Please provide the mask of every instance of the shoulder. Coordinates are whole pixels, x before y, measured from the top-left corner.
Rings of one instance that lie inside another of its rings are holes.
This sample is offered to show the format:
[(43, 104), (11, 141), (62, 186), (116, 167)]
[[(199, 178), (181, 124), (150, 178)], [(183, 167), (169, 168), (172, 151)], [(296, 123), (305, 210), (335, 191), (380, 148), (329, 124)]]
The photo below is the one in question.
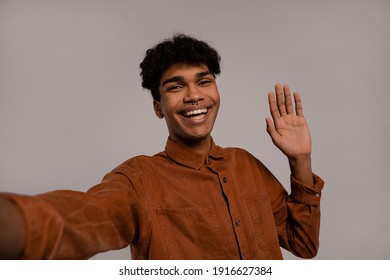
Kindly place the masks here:
[(144, 176), (148, 176), (148, 174), (152, 174), (155, 167), (158, 162), (157, 154), (153, 156), (141, 155), (130, 158), (115, 167), (108, 173), (104, 176), (103, 181), (107, 181), (111, 180), (123, 182), (125, 183), (130, 181), (132, 185), (137, 185), (142, 184), (143, 178)]
[(139, 174), (143, 173), (154, 172), (155, 169), (167, 163), (167, 156), (165, 152), (160, 152), (154, 155), (140, 155), (132, 157), (117, 166), (113, 170), (113, 172), (138, 172)]
[(225, 156), (230, 157), (236, 157), (246, 159), (256, 160), (256, 157), (248, 151), (242, 148), (236, 147), (225, 147), (227, 148), (223, 148), (224, 154)]
[(153, 156), (144, 155), (140, 155), (132, 157), (115, 167), (113, 171), (130, 170), (136, 170), (140, 172), (146, 167), (150, 166), (150, 165), (155, 163), (158, 159), (159, 155), (164, 153), (160, 153)]
[(232, 164), (236, 163), (240, 165), (246, 165), (255, 166), (259, 169), (263, 170), (267, 170), (267, 168), (258, 157), (255, 156), (250, 152), (245, 149), (237, 147), (225, 147), (227, 148), (223, 148), (224, 154), (224, 159), (230, 163), (228, 164)]

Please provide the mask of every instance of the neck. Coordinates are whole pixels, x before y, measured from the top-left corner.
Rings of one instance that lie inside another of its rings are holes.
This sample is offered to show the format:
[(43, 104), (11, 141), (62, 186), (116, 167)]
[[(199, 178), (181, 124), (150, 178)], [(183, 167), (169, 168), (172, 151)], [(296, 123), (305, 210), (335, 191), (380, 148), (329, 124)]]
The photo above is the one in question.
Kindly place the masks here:
[(209, 154), (211, 146), (211, 137), (209, 134), (207, 137), (200, 139), (184, 139), (172, 138), (173, 140), (190, 149), (195, 153), (201, 155), (205, 157)]

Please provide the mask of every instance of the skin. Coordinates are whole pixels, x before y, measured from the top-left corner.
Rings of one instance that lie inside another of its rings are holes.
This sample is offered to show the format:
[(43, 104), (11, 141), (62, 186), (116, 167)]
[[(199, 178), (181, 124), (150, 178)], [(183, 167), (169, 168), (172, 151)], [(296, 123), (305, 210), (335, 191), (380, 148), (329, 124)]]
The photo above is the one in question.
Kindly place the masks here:
[[(164, 72), (160, 80), (160, 93), (161, 97), (160, 101), (154, 101), (154, 109), (158, 117), (165, 118), (170, 137), (174, 140), (189, 147), (195, 151), (202, 154), (207, 155), (209, 151), (211, 143), (211, 138), (210, 134), (213, 128), (218, 112), (220, 104), (220, 98), (215, 78), (210, 72), (207, 66), (203, 65), (195, 66), (191, 66), (180, 64), (174, 64)], [(185, 114), (201, 109), (205, 109), (205, 113), (193, 115), (191, 118)]]
[(295, 113), (294, 111), (291, 93), (288, 85), (281, 86), (280, 84), (276, 84), (275, 87), (276, 99), (274, 92), (269, 92), (268, 99), (272, 120), (266, 117), (267, 131), (276, 147), (278, 147), (288, 158), (292, 176), (303, 184), (310, 186), (314, 184), (313, 180), (311, 164), (311, 138), (308, 126), (303, 114), (303, 110), (301, 98), (298, 92), (294, 92)]
[[(156, 115), (160, 118), (164, 118), (171, 138), (187, 146), (206, 157), (210, 149), (211, 141), (211, 133), (217, 116), (220, 103), (220, 98), (215, 78), (209, 71), (208, 67), (204, 65), (192, 66), (180, 64), (174, 64), (163, 73), (160, 83), (161, 100), (152, 102)], [(288, 158), (292, 176), (302, 183), (309, 186), (313, 184), (311, 165), (311, 137), (306, 121), (303, 115), (302, 102), (299, 94), (295, 91), (292, 97), (289, 87), (285, 85), (275, 84), (275, 92), (268, 93), (268, 100), (272, 119), (266, 118), (267, 131), (273, 142)], [(22, 216), (18, 208), (11, 202), (0, 197), (0, 228), (5, 230), (0, 230), (0, 259), (17, 259), (22, 255), (25, 242), (25, 229)], [(200, 109), (206, 109), (202, 114), (197, 113), (195, 117), (189, 118), (186, 114)]]

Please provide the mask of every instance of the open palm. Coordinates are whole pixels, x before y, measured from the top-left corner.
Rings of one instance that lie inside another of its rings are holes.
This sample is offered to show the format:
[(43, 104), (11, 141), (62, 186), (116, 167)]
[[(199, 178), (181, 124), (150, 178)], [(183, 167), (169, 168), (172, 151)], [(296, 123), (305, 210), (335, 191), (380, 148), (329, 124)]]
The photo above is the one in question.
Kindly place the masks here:
[(311, 138), (307, 123), (303, 115), (302, 101), (298, 92), (294, 92), (295, 112), (293, 107), (292, 98), (289, 87), (285, 84), (283, 87), (279, 84), (275, 84), (276, 99), (273, 92), (268, 93), (268, 98), (271, 115), (273, 120), (269, 118), (266, 119), (267, 125), (267, 130), (274, 144), (289, 158), (298, 158), (304, 156), (310, 156), (311, 152)]

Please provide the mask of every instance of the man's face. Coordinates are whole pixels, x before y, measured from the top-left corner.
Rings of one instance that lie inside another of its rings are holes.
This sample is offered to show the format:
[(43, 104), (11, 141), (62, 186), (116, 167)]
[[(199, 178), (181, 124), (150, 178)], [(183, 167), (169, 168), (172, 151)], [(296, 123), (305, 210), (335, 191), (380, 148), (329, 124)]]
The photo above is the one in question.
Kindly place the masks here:
[(191, 66), (183, 64), (173, 64), (162, 75), (159, 88), (161, 98), (160, 102), (154, 101), (154, 108), (158, 117), (164, 117), (166, 121), (170, 137), (175, 140), (185, 144), (197, 143), (204, 140), (209, 139), (218, 111), (220, 103), (220, 99), (216, 83), (215, 78), (210, 72), (207, 66), (202, 64), (198, 66)]

